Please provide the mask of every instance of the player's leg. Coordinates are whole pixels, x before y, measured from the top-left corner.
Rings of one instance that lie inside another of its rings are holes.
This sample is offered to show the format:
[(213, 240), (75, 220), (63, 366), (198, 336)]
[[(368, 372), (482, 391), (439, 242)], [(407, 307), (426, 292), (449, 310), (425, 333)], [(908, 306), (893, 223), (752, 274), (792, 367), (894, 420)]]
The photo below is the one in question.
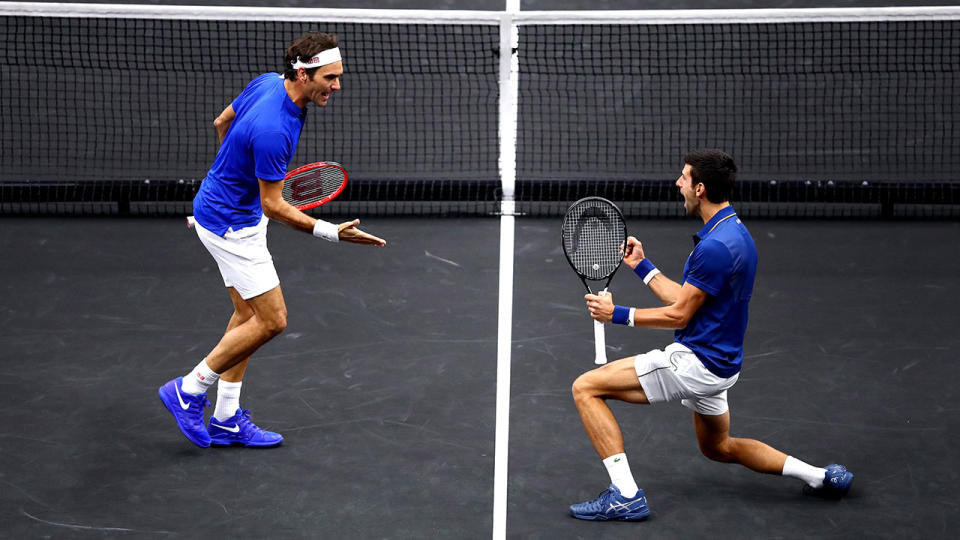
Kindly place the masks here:
[(211, 441), (208, 429), (204, 424), (203, 409), (210, 404), (206, 396), (207, 389), (219, 379), (220, 375), (243, 361), (264, 343), (281, 332), (286, 327), (286, 309), (280, 286), (276, 285), (264, 293), (244, 300), (253, 312), (252, 316), (227, 331), (213, 350), (185, 377), (179, 377), (168, 382), (160, 388), (159, 393), (161, 400), (174, 417), (182, 433), (193, 443), (202, 447), (210, 447)]
[[(254, 314), (252, 307), (247, 303), (233, 287), (229, 287), (228, 290), (234, 307), (234, 311), (231, 316), (226, 327), (225, 334), (252, 318)], [(246, 357), (234, 366), (223, 372), (220, 376), (220, 381), (237, 382), (242, 381), (250, 357)]]
[(221, 340), (207, 356), (206, 363), (212, 371), (222, 374), (253, 354), (259, 347), (283, 331), (286, 327), (287, 312), (280, 285), (264, 293), (245, 300), (253, 312), (253, 316), (225, 333)]
[[(242, 386), (242, 382), (246, 368), (249, 363), (249, 356), (221, 374), (217, 384), (217, 396), (213, 418), (220, 420), (226, 420), (234, 416), (240, 407), (239, 402)], [(251, 318), (254, 314), (253, 310), (234, 287), (228, 288), (234, 309), (227, 326), (225, 334)]]
[[(269, 447), (278, 445), (284, 440), (280, 434), (264, 430), (251, 421), (249, 411), (240, 407), (239, 399), (243, 376), (249, 361), (249, 355), (254, 352), (248, 346), (254, 344), (258, 347), (282, 331), (286, 324), (286, 309), (281, 290), (279, 286), (266, 293), (245, 300), (234, 288), (229, 288), (235, 309), (223, 338), (206, 359), (207, 364), (219, 365), (216, 353), (223, 355), (239, 354), (231, 351), (248, 351), (245, 356), (229, 358), (223, 365), (230, 365), (220, 375), (216, 408), (207, 428), (213, 446), (240, 445), (250, 447)], [(252, 329), (246, 334), (252, 341), (221, 347), (225, 340), (236, 339), (235, 332)]]
[(729, 437), (730, 421), (730, 414), (728, 410), (720, 415), (708, 415), (693, 411), (693, 417), (699, 446), (702, 453), (711, 460), (728, 463), (738, 463), (757, 472), (772, 474), (781, 474), (787, 455), (762, 442), (751, 439)]
[(849, 489), (854, 475), (839, 465), (831, 465), (826, 468), (812, 466), (786, 454), (758, 440), (730, 436), (730, 414), (728, 409), (721, 414), (707, 414), (694, 410), (693, 417), (699, 446), (702, 453), (707, 457), (715, 461), (729, 463), (737, 463), (757, 472), (793, 477), (801, 480), (806, 484), (805, 492), (837, 497), (844, 495)]
[(600, 457), (604, 459), (612, 455), (624, 452), (624, 444), (621, 430), (612, 412), (606, 403), (605, 399), (614, 399), (632, 403), (647, 404), (648, 400), (638, 379), (634, 364), (634, 356), (614, 361), (583, 374), (575, 380), (572, 390), (575, 403), (588, 435)]
[(622, 433), (612, 412), (606, 403), (606, 399), (615, 399), (632, 403), (649, 403), (637, 375), (634, 357), (615, 361), (583, 374), (574, 381), (572, 390), (575, 404), (588, 435), (608, 472), (612, 486), (597, 499), (570, 506), (571, 513), (575, 518), (593, 520), (638, 520), (646, 518), (650, 513), (643, 490), (638, 488), (631, 472), (625, 452)]

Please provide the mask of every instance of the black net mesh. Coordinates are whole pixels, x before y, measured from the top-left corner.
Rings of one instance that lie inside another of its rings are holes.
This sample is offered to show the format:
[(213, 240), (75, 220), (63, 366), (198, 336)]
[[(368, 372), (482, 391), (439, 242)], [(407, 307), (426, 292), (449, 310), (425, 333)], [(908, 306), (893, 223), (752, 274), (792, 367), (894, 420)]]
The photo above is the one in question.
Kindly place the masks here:
[(343, 163), (352, 181), (349, 189), (373, 196), (404, 190), (402, 199), (426, 195), (425, 208), (438, 207), (455, 197), (464, 211), (490, 211), (496, 198), (491, 189), (471, 189), (472, 185), (498, 183), (498, 27), (481, 25), (332, 24), (285, 22), (18, 17), (0, 17), (4, 43), (0, 51), (0, 185), (0, 211), (40, 208), (42, 195), (63, 196), (52, 208), (86, 211), (102, 205), (107, 214), (119, 208), (130, 212), (184, 208), (213, 161), (218, 144), (212, 121), (257, 74), (281, 71), (284, 50), (291, 40), (304, 32), (318, 30), (338, 33), (344, 60), (343, 92), (336, 93), (324, 110), (311, 106), (291, 168), (309, 162), (327, 160)]
[(672, 183), (682, 168), (682, 155), (694, 148), (722, 148), (736, 157), (741, 172), (735, 201), (746, 203), (745, 213), (769, 216), (852, 217), (871, 215), (960, 215), (956, 210), (960, 159), (960, 20), (899, 22), (808, 22), (765, 24), (609, 25), (536, 25), (520, 27), (519, 121), (517, 162), (519, 209), (530, 214), (554, 214), (559, 206), (539, 202), (600, 194), (622, 204), (627, 215), (680, 215), (679, 197)]
[(742, 180), (797, 180), (899, 182), (956, 182), (960, 161), (960, 20), (874, 23), (834, 23), (521, 26), (518, 168), (519, 180), (588, 179), (660, 179), (678, 176), (686, 149), (720, 147), (738, 158)]
[[(741, 215), (779, 217), (960, 217), (960, 20), (902, 22), (822, 22), (654, 25), (520, 25), (516, 201), (521, 215), (562, 215), (577, 198), (595, 194), (615, 201), (629, 217), (682, 215), (674, 182), (687, 150), (720, 147), (735, 156), (741, 171), (734, 201)], [(346, 70), (342, 90), (324, 110), (312, 107), (291, 168), (311, 161), (336, 160), (346, 167), (351, 183), (335, 203), (311, 212), (366, 212), (384, 215), (487, 215), (497, 213), (500, 198), (498, 162), (499, 29), (496, 25), (343, 23), (319, 23), (0, 16), (0, 213), (184, 214), (218, 147), (212, 121), (253, 76), (281, 69), (282, 53), (291, 39), (311, 29), (338, 33)]]

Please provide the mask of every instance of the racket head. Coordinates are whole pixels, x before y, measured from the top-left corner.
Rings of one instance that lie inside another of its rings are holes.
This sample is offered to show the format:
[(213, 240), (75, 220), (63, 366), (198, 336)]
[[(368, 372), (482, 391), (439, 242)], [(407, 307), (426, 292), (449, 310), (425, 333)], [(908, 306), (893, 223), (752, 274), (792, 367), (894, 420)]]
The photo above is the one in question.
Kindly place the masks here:
[(626, 227), (622, 212), (613, 202), (601, 197), (586, 197), (573, 203), (565, 214), (561, 234), (564, 253), (570, 265), (586, 285), (586, 280), (600, 281), (605, 279), (609, 281), (622, 263), (623, 253), (621, 247), (626, 243)]
[(317, 207), (331, 201), (341, 193), (347, 184), (347, 171), (338, 163), (329, 161), (306, 164), (291, 171), (285, 176), (282, 191), (283, 199), (301, 211)]

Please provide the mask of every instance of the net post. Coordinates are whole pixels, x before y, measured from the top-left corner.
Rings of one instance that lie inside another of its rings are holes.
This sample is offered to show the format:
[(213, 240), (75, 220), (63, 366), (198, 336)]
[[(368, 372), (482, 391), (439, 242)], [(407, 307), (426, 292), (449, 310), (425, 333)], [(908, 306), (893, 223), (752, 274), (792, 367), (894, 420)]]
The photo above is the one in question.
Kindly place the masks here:
[(518, 31), (515, 22), (515, 14), (508, 11), (501, 14), (500, 28), (499, 107), (499, 164), (503, 200), (514, 200), (516, 176), (516, 165), (518, 66), (517, 52), (518, 40)]

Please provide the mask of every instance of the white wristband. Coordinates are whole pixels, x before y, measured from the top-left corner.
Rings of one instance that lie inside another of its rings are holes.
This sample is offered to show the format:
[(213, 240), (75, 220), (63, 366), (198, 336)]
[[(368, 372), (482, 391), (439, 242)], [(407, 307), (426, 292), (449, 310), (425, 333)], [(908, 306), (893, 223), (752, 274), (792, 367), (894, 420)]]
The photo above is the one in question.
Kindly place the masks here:
[(643, 279), (643, 281), (645, 285), (649, 285), (649, 283), (653, 278), (656, 275), (660, 273), (660, 270), (656, 268), (651, 269)]
[(339, 229), (338, 225), (318, 219), (315, 224), (313, 230), (313, 235), (328, 241), (335, 242), (339, 242)]
[(634, 318), (636, 309), (637, 308), (633, 307), (631, 309), (630, 307), (628, 322), (628, 326), (633, 327), (635, 326)]

